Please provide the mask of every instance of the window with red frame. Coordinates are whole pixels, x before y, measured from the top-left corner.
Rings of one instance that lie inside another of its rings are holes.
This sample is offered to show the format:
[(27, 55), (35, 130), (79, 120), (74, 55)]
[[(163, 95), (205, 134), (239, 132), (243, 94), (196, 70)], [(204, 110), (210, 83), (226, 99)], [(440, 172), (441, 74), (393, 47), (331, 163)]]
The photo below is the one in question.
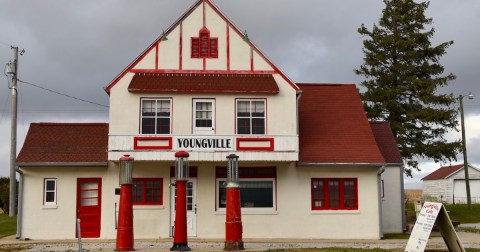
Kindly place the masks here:
[(201, 29), (199, 33), (199, 37), (192, 37), (191, 40), (191, 57), (194, 58), (218, 58), (218, 38), (214, 38), (210, 37), (210, 33), (208, 29), (204, 27), (204, 28)]
[(133, 178), (132, 199), (132, 203), (135, 205), (163, 205), (163, 178)]
[(312, 178), (311, 183), (311, 190), (312, 210), (358, 210), (358, 195), (357, 178)]
[(266, 116), (266, 99), (238, 99), (236, 102), (236, 134), (265, 134)]

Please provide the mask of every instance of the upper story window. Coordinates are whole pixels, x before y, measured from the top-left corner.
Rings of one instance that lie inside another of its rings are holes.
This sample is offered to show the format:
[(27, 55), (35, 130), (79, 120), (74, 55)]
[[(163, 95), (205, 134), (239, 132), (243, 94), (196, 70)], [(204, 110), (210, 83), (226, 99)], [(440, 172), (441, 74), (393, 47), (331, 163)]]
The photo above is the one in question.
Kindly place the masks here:
[(236, 103), (236, 114), (237, 120), (236, 124), (237, 130), (237, 134), (265, 134), (266, 117), (265, 116), (266, 100), (262, 99), (256, 99), (252, 100), (248, 99), (238, 99)]
[(312, 210), (358, 210), (358, 197), (357, 178), (312, 178), (311, 183), (311, 190)]
[(141, 104), (141, 134), (171, 134), (171, 99), (142, 99)]
[(191, 40), (191, 57), (194, 58), (218, 58), (218, 38), (212, 38), (211, 39), (209, 30), (205, 27), (204, 27), (200, 30), (199, 35), (199, 37), (192, 37)]

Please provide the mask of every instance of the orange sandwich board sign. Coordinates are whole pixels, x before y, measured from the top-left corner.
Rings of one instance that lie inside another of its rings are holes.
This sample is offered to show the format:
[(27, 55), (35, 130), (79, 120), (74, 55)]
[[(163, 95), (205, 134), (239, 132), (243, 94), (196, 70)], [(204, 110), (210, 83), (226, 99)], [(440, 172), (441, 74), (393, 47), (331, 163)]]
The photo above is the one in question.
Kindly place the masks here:
[(406, 252), (423, 252), (427, 244), (430, 234), (435, 223), (436, 223), (441, 234), (447, 246), (449, 251), (458, 252), (466, 252), (457, 234), (445, 208), (442, 203), (425, 202), (417, 219), (405, 249)]

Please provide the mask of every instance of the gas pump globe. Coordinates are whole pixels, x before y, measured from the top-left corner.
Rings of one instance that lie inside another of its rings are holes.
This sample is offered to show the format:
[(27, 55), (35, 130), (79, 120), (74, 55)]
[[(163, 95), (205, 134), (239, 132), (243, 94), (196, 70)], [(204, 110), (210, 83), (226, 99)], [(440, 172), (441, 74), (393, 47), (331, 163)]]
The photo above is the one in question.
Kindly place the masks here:
[(119, 181), (120, 185), (125, 184), (132, 184), (133, 163), (134, 158), (130, 157), (130, 155), (125, 155), (119, 159), (120, 165)]
[(188, 180), (189, 174), (189, 163), (188, 159), (189, 155), (187, 152), (183, 151), (179, 151), (175, 153), (175, 177), (177, 181), (180, 180)]
[(184, 151), (179, 151), (175, 153), (175, 174), (176, 182), (175, 180), (176, 192), (176, 199), (175, 216), (174, 233), (173, 246), (169, 249), (172, 251), (190, 251), (190, 248), (188, 247), (187, 232), (187, 209), (186, 188), (186, 184), (188, 179), (189, 169), (188, 160), (189, 154)]
[(234, 154), (229, 154), (231, 155), (227, 156), (228, 161), (227, 172), (227, 184), (233, 183), (232, 184), (232, 185), (236, 185), (238, 186), (239, 179), (238, 166), (238, 158), (240, 157)]

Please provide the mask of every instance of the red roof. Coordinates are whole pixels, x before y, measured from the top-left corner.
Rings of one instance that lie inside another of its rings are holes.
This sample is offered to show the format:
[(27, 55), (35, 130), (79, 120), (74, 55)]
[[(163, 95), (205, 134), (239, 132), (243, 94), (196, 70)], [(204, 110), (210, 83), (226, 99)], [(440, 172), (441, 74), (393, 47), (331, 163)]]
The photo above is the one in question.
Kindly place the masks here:
[(31, 123), (29, 130), (23, 146), (17, 158), (17, 163), (68, 163), (85, 162), (90, 163), (95, 162), (107, 162), (108, 138), (108, 123)]
[(448, 166), (441, 167), (428, 175), (421, 180), (439, 180), (444, 179), (448, 177), (459, 170), (460, 170), (465, 166), (462, 164), (458, 165)]
[(360, 97), (354, 84), (297, 84), (303, 92), (299, 103), (299, 140), (300, 148), (299, 161), (307, 163), (356, 163), (375, 164), (386, 163), (378, 147), (365, 113)]
[(128, 88), (129, 92), (211, 92), (234, 93), (278, 93), (279, 89), (272, 75), (270, 74), (193, 74), (171, 73), (162, 73), (158, 74), (152, 73), (147, 73), (143, 74), (136, 74), (132, 79)]
[(403, 162), (400, 152), (390, 126), (389, 122), (371, 121), (370, 126), (378, 146), (386, 162), (389, 163), (402, 164)]

